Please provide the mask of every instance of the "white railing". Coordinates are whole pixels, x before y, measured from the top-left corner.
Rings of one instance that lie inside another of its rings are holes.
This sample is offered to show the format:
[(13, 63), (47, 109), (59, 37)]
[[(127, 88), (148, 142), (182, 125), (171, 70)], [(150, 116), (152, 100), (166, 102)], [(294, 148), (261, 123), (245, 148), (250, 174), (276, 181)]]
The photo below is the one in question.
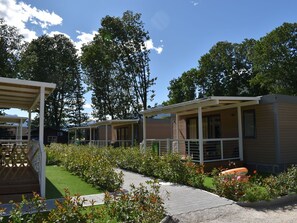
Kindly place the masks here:
[(29, 165), (29, 162), (27, 157), (28, 149), (27, 145), (28, 141), (29, 140), (0, 140), (0, 166), (5, 167), (23, 167)]
[[(161, 155), (172, 152), (180, 153), (183, 157), (191, 157), (193, 161), (198, 162), (200, 161), (199, 143), (199, 139), (188, 139), (184, 140), (166, 139), (147, 139), (145, 144), (143, 141), (142, 145), (146, 144), (146, 148), (150, 148), (154, 151)], [(226, 160), (239, 159), (239, 138), (220, 138), (216, 139), (203, 139), (203, 158), (204, 162), (208, 162)]]
[(109, 140), (91, 140), (90, 143), (91, 146), (94, 146), (99, 148), (106, 147), (111, 145), (111, 141)]
[(46, 158), (46, 155), (43, 144), (42, 146), (39, 141), (31, 140), (28, 144), (28, 148), (29, 150), (27, 156), (29, 160), (31, 165), (38, 175), (40, 186), (40, 190), (41, 196), (45, 197), (45, 183), (46, 179), (45, 178)]
[(90, 140), (84, 140), (75, 142), (74, 140), (70, 140), (69, 143), (81, 145), (87, 145), (94, 146), (99, 148), (111, 146), (114, 147), (129, 147), (134, 146), (134, 142), (131, 140)]

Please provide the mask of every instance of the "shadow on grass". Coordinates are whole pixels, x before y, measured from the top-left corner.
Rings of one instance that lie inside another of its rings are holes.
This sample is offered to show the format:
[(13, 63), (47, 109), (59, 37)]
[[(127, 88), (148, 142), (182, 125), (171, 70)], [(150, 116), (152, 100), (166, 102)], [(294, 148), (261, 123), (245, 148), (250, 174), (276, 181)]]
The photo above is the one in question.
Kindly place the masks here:
[(46, 180), (46, 198), (49, 199), (61, 198), (64, 196), (61, 193), (47, 177)]

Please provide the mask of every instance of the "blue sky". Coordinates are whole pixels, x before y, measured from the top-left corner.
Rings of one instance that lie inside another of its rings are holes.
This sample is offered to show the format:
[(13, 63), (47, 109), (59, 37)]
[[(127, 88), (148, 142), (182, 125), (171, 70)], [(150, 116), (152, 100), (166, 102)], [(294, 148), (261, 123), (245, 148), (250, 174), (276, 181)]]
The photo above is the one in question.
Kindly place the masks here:
[[(145, 25), (145, 29), (149, 31), (152, 42), (148, 43), (151, 48), (150, 62), (151, 75), (158, 78), (156, 84), (153, 88), (156, 92), (155, 100), (150, 104), (159, 103), (167, 100), (169, 81), (180, 76), (184, 72), (198, 65), (197, 60), (208, 51), (213, 45), (219, 41), (241, 42), (246, 38), (258, 39), (285, 22), (297, 22), (297, 0), (184, 0), (92, 0), (27, 0), (23, 1), (11, 0), (0, 0), (0, 17), (4, 17), (8, 24), (18, 27), (29, 41), (44, 33), (52, 34), (57, 32), (66, 34), (73, 40), (77, 47), (90, 40), (100, 26), (100, 21), (105, 15), (116, 16), (121, 16), (125, 10), (142, 13), (142, 20)], [(86, 111), (90, 112), (90, 93), (88, 93)]]

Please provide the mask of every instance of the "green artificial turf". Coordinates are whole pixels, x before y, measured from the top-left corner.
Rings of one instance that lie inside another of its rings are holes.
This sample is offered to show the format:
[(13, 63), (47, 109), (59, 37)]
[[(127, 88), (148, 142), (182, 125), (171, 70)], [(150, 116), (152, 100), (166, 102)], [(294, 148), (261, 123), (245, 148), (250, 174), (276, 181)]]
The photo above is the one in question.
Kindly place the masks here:
[(69, 191), (71, 195), (77, 194), (81, 195), (96, 194), (104, 192), (100, 190), (95, 188), (91, 185), (85, 182), (78, 177), (73, 175), (67, 171), (62, 167), (58, 166), (46, 166), (46, 197), (47, 199), (58, 198), (62, 198), (65, 193), (65, 191), (66, 187)]

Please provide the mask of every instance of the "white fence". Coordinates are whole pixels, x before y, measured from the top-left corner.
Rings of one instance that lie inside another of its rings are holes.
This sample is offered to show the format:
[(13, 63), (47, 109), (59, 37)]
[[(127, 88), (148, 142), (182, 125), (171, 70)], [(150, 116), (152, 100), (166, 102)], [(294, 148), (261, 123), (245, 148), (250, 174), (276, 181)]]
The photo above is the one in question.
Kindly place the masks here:
[[(203, 139), (203, 158), (204, 162), (218, 161), (222, 160), (226, 160), (239, 159), (239, 138), (219, 138), (217, 139)], [(190, 156), (193, 161), (200, 162), (199, 141), (198, 139), (175, 140), (173, 139), (146, 139), (146, 147), (148, 148), (150, 147), (160, 155), (171, 152), (175, 152), (180, 154), (183, 156)]]

